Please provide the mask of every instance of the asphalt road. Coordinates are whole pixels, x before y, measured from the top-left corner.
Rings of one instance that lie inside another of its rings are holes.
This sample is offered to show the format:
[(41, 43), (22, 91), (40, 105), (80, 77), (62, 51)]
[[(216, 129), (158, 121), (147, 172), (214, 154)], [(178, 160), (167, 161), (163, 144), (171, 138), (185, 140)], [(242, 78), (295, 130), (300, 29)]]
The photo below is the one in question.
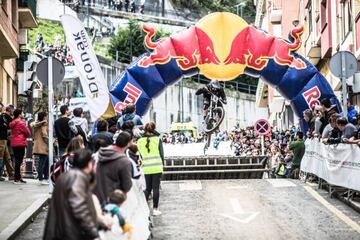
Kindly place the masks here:
[(261, 179), (257, 180), (228, 180), (169, 182), (163, 182), (160, 203), (160, 209), (164, 215), (154, 218), (154, 236), (156, 240), (187, 239), (249, 239), (253, 240), (262, 239), (349, 239), (360, 239), (360, 234), (317, 200), (306, 188), (314, 191), (316, 196), (330, 204), (330, 210), (334, 206), (342, 213), (350, 218), (350, 222), (358, 226), (359, 232), (360, 215), (336, 199), (329, 199), (326, 191), (321, 191), (320, 195), (307, 185), (297, 181), (277, 179), (271, 180)]
[[(217, 239), (222, 240), (249, 239), (253, 240), (264, 239), (333, 239), (342, 240), (360, 239), (360, 215), (345, 204), (336, 199), (330, 199), (325, 191), (318, 191), (315, 186), (310, 186), (297, 181), (277, 179), (273, 180), (261, 179), (257, 180), (222, 180), (163, 182), (160, 199), (160, 209), (163, 214), (153, 218), (154, 222), (153, 236), (155, 240), (180, 240)], [(22, 233), (17, 239), (25, 240), (41, 239), (46, 213), (42, 212)]]

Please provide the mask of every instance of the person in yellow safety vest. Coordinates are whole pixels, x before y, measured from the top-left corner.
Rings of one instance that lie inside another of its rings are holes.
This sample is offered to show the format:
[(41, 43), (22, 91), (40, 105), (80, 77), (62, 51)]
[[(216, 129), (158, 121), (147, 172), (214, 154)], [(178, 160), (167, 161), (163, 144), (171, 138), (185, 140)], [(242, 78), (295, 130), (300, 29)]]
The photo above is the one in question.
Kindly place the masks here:
[(286, 178), (288, 174), (288, 169), (286, 168), (286, 164), (285, 164), (283, 159), (281, 159), (275, 171), (276, 178)]
[(137, 141), (138, 150), (141, 156), (142, 160), (142, 165), (145, 177), (146, 186), (146, 190), (144, 191), (147, 202), (152, 191), (153, 193), (153, 215), (156, 216), (162, 213), (158, 210), (159, 196), (159, 190), (161, 177), (163, 170), (164, 155), (162, 143), (160, 137), (155, 134), (156, 132), (155, 130), (156, 126), (154, 122), (150, 122), (145, 125), (144, 129), (145, 131), (144, 136)]

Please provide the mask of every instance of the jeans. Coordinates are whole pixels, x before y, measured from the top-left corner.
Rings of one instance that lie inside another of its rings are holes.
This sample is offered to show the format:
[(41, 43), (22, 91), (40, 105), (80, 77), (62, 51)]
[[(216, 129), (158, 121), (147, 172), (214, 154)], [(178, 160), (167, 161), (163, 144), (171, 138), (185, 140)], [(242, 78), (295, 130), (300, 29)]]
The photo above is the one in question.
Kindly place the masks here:
[(144, 191), (147, 202), (148, 201), (151, 191), (153, 191), (153, 208), (158, 208), (159, 198), (159, 191), (161, 176), (162, 174), (160, 173), (158, 174), (146, 174), (145, 177), (146, 186), (146, 190)]
[(38, 168), (37, 170), (38, 174), (38, 178), (40, 181), (45, 179), (46, 181), (49, 177), (49, 160), (48, 155), (44, 155), (40, 154), (38, 155), (37, 155), (39, 160), (38, 164)]
[(15, 180), (20, 180), (22, 178), (21, 175), (20, 168), (23, 161), (23, 160), (25, 153), (25, 147), (13, 147), (14, 156), (15, 162)]
[(4, 165), (6, 166), (6, 170), (8, 174), (9, 177), (13, 177), (14, 175), (14, 170), (13, 165), (11, 159), (11, 157), (9, 153), (9, 149), (7, 144), (7, 140), (0, 140), (0, 162), (2, 159), (2, 167), (0, 167), (0, 174), (3, 175)]
[(1, 158), (0, 161), (0, 178), (3, 176), (4, 162)]

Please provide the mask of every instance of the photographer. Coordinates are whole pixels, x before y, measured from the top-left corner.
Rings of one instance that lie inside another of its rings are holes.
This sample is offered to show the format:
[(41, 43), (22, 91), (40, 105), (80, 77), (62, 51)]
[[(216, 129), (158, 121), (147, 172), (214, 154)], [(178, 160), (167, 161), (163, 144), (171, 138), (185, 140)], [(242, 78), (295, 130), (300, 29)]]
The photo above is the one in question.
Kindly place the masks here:
[(348, 139), (352, 138), (356, 132), (356, 128), (353, 124), (349, 123), (347, 119), (345, 117), (341, 117), (336, 120), (336, 125), (331, 132), (330, 136), (326, 142), (324, 142), (330, 144), (349, 143), (348, 140)]
[(356, 120), (357, 125), (355, 126), (356, 130), (353, 135), (353, 136), (349, 138), (345, 137), (344, 136), (343, 141), (344, 143), (353, 144), (358, 144), (360, 147), (360, 115), (357, 115)]
[[(327, 125), (325, 127), (322, 134), (322, 142), (326, 144), (331, 137), (332, 132), (335, 127), (337, 130), (335, 131), (340, 132), (338, 129), (337, 128), (336, 122), (340, 115), (336, 113), (330, 117), (330, 123)], [(335, 136), (337, 136), (336, 134)]]

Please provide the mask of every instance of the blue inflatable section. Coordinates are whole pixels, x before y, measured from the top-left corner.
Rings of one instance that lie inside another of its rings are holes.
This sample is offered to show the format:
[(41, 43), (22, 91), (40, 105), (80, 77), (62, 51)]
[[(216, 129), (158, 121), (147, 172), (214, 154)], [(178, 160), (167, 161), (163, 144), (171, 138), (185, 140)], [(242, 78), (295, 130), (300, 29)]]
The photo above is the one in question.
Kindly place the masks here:
[[(163, 64), (156, 64), (145, 67), (142, 67), (137, 64), (141, 59), (150, 55), (152, 53), (146, 53), (130, 64), (128, 68), (119, 76), (113, 84), (110, 90), (112, 97), (113, 103), (117, 112), (121, 112), (127, 103), (136, 103), (136, 113), (143, 116), (149, 108), (152, 99), (160, 94), (169, 86), (180, 80), (185, 76), (192, 76), (199, 73), (199, 69), (195, 67), (185, 71), (180, 68), (174, 58)], [(320, 73), (316, 68), (303, 57), (296, 53), (291, 53), (295, 58), (299, 58), (306, 64), (306, 68), (300, 69), (290, 66), (285, 66), (277, 64), (273, 59), (269, 59), (267, 66), (260, 71), (247, 67), (244, 73), (249, 75), (259, 77), (268, 84), (276, 88), (283, 97), (290, 101), (293, 110), (301, 120), (303, 115), (304, 110), (311, 108), (315, 105), (320, 103), (323, 98), (329, 98), (332, 103), (338, 105), (339, 110), (341, 109), (340, 105), (331, 87), (326, 79)], [(307, 125), (302, 122), (304, 131)]]

